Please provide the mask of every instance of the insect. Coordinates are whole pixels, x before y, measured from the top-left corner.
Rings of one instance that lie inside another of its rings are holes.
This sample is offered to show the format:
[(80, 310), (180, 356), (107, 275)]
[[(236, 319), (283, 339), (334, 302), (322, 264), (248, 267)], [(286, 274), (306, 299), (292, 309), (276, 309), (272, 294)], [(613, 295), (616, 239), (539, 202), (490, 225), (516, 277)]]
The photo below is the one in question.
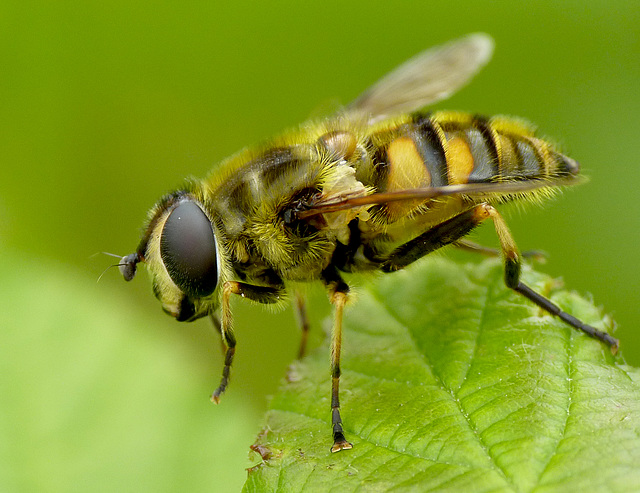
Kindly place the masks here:
[[(343, 273), (370, 271), (393, 272), (446, 245), (487, 251), (463, 238), (487, 218), (494, 223), (504, 261), (506, 285), (567, 324), (617, 349), (618, 341), (610, 335), (578, 320), (523, 283), (520, 276), (521, 254), (496, 206), (513, 200), (537, 200), (580, 181), (579, 164), (536, 135), (531, 126), (519, 120), (500, 116), (488, 118), (460, 112), (424, 112), (419, 109), (445, 98), (464, 85), (491, 57), (494, 42), (485, 34), (473, 34), (419, 54), (387, 75), (333, 117), (305, 125), (261, 147), (243, 151), (227, 160), (202, 181), (188, 181), (182, 188), (161, 198), (149, 213), (147, 224), (136, 252), (122, 258), (119, 269), (127, 282), (135, 276), (138, 264), (144, 261), (152, 277), (153, 290), (166, 312), (178, 321), (192, 321), (208, 315), (221, 334), (226, 354), (221, 380), (211, 399), (217, 403), (227, 387), (236, 347), (230, 302), (234, 294), (261, 303), (278, 303), (284, 300), (289, 282), (323, 282), (334, 310), (330, 357), (333, 452), (352, 448), (345, 435), (340, 414), (339, 394), (342, 315), (350, 290)], [(303, 323), (301, 355), (304, 351), (307, 323)]]

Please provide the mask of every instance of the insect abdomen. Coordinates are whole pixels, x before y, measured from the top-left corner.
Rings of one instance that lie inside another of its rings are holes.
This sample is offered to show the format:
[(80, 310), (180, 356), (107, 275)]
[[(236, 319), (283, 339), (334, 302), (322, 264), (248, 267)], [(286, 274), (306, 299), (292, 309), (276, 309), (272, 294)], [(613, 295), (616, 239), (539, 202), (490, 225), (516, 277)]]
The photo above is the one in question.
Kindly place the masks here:
[(391, 191), (429, 186), (441, 186), (473, 183), (544, 179), (551, 180), (578, 173), (579, 167), (577, 163), (556, 151), (549, 143), (535, 136), (534, 131), (530, 126), (514, 119), (502, 117), (485, 118), (465, 113), (439, 112), (432, 114), (417, 114), (412, 116), (411, 120), (388, 132), (385, 136), (388, 140), (384, 142), (383, 132), (376, 135), (378, 151), (374, 161), (377, 188), (381, 191)]

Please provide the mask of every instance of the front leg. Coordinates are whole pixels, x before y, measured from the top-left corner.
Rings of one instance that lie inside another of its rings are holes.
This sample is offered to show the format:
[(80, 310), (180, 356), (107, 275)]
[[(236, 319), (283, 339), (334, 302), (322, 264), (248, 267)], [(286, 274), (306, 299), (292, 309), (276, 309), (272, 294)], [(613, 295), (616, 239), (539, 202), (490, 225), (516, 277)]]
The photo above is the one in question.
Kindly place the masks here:
[(233, 321), (230, 303), (230, 298), (233, 293), (257, 302), (269, 304), (278, 302), (284, 295), (284, 285), (272, 286), (256, 286), (241, 282), (233, 281), (226, 281), (223, 286), (222, 303), (222, 318), (220, 330), (223, 342), (226, 348), (224, 366), (220, 384), (211, 396), (211, 400), (217, 404), (221, 395), (227, 388), (230, 376), (230, 371), (235, 352), (236, 340), (233, 331)]

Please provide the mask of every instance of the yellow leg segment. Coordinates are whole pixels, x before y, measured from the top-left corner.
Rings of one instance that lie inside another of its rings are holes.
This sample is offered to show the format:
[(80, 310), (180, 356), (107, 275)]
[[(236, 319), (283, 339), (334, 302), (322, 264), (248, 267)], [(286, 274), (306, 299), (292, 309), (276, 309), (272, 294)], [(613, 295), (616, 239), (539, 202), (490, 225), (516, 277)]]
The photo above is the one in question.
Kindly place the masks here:
[(345, 437), (340, 414), (339, 393), (339, 381), (341, 372), (340, 367), (340, 360), (342, 337), (342, 326), (343, 310), (347, 300), (347, 293), (339, 291), (331, 294), (331, 301), (335, 308), (335, 316), (331, 340), (331, 363), (332, 385), (331, 403), (332, 413), (332, 423), (334, 443), (330, 451), (334, 453), (343, 450), (350, 449), (353, 447), (351, 443), (347, 441)]

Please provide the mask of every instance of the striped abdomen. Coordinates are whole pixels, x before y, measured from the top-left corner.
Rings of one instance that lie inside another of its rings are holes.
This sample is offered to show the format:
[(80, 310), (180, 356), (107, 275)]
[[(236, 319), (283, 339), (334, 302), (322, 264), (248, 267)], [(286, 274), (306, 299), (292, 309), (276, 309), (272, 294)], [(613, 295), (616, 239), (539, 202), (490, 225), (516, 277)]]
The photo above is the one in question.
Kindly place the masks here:
[(414, 188), (488, 182), (509, 182), (523, 180), (548, 180), (552, 186), (554, 180), (578, 174), (579, 164), (555, 150), (549, 143), (535, 136), (533, 129), (520, 121), (503, 117), (484, 118), (463, 113), (438, 112), (431, 114), (416, 114), (408, 121), (392, 129), (375, 132), (371, 137), (372, 146), (377, 150), (373, 160), (373, 180), (378, 191), (391, 191)]

